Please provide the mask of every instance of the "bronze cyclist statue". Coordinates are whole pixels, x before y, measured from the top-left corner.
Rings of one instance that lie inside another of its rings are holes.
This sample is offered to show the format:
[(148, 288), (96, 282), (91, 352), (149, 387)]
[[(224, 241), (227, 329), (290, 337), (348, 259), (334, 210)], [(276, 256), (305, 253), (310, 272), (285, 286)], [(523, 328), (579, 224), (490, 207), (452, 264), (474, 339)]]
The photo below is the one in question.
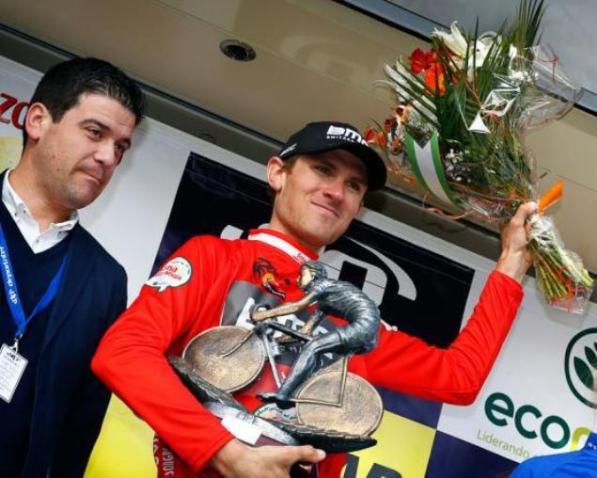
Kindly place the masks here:
[(377, 345), (379, 333), (380, 314), (377, 306), (363, 291), (349, 282), (329, 279), (322, 263), (310, 260), (301, 265), (298, 286), (305, 291), (305, 296), (298, 301), (285, 303), (275, 308), (264, 310), (254, 310), (250, 317), (253, 321), (258, 322), (278, 316), (295, 313), (312, 305), (317, 306), (315, 311), (301, 332), (305, 334), (311, 334), (315, 327), (326, 315), (331, 314), (347, 321), (348, 325), (343, 327), (339, 326), (327, 333), (313, 337), (302, 350), (289, 375), (277, 392), (261, 394), (261, 398), (268, 401), (274, 401), (281, 406), (287, 406), (294, 392), (315, 370), (318, 356), (329, 351), (345, 356), (355, 353), (368, 353)]

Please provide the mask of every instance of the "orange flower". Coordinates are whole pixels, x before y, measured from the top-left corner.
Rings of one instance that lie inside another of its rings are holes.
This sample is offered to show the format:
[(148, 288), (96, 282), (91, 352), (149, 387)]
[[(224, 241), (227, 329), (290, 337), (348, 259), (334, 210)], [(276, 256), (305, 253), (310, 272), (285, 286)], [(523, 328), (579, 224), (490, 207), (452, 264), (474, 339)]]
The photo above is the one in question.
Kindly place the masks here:
[(445, 75), (442, 66), (438, 61), (438, 57), (435, 51), (431, 49), (425, 52), (418, 48), (412, 52), (409, 58), (412, 73), (417, 74), (417, 75), (422, 73), (425, 82), (431, 92), (441, 95), (445, 94)]
[(377, 145), (382, 148), (386, 148), (385, 147), (387, 143), (386, 132), (378, 130), (372, 127), (367, 127), (363, 133), (363, 137), (367, 143)]
[(440, 64), (436, 63), (430, 68), (425, 71), (424, 81), (429, 88), (433, 93), (439, 93), (440, 96), (444, 94), (446, 90), (445, 83), (445, 76)]
[(369, 126), (364, 130), (363, 135), (363, 137), (367, 143), (373, 143), (376, 139), (377, 135), (376, 131), (373, 127)]

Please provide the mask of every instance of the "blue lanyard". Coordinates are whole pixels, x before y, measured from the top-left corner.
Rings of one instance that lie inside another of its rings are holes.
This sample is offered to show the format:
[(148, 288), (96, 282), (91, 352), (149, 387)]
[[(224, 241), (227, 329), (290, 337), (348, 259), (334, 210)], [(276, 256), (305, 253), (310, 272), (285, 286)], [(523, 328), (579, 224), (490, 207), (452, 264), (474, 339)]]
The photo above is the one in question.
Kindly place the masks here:
[(30, 321), (50, 304), (56, 295), (64, 272), (66, 261), (66, 254), (61, 264), (57, 272), (51, 281), (47, 289), (29, 316), (30, 317), (26, 317), (18, 290), (13, 268), (10, 258), (5, 236), (1, 224), (0, 227), (0, 266), (8, 306), (17, 329), (15, 336), (15, 343), (23, 336)]

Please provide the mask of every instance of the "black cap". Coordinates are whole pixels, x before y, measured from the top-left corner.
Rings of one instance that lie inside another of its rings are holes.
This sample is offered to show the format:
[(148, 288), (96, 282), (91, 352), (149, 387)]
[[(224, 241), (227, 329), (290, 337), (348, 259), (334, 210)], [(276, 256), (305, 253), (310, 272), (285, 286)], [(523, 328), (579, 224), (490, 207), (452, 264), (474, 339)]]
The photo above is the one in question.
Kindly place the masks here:
[(365, 167), (367, 174), (368, 190), (378, 190), (386, 183), (386, 168), (384, 162), (377, 152), (372, 149), (362, 137), (356, 128), (349, 124), (325, 121), (326, 122), (313, 122), (308, 124), (302, 129), (291, 136), (278, 154), (280, 158), (285, 159), (302, 154), (317, 154), (339, 149), (347, 150), (360, 159)]

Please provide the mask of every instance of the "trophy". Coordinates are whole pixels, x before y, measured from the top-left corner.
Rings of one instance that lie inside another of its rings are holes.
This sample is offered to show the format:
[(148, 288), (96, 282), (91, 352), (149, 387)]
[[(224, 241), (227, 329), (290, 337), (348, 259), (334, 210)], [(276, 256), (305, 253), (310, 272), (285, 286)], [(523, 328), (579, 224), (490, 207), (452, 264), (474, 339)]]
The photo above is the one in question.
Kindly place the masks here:
[[(347, 371), (348, 359), (352, 354), (369, 352), (377, 345), (380, 321), (379, 311), (375, 303), (358, 288), (349, 282), (329, 279), (323, 265), (313, 260), (302, 264), (297, 284), (306, 294), (297, 302), (287, 302), (272, 308), (255, 306), (251, 313), (252, 329), (235, 326), (219, 326), (204, 331), (189, 342), (181, 357), (170, 357), (170, 363), (185, 384), (205, 407), (222, 420), (222, 424), (239, 439), (251, 445), (259, 446), (269, 444), (297, 445), (310, 444), (329, 453), (361, 450), (377, 444), (371, 435), (378, 428), (383, 412), (382, 401), (375, 388), (364, 379)], [(262, 372), (266, 363), (270, 366), (278, 390), (258, 395), (265, 403), (270, 402), (279, 413), (256, 415), (233, 397), (235, 392), (241, 391), (255, 382)], [(275, 361), (276, 352), (287, 347), (299, 350), (298, 357), (285, 381), (280, 377)], [(277, 317), (294, 313), (309, 308), (313, 311), (301, 329), (295, 330), (277, 321)], [(317, 325), (329, 314), (344, 320), (348, 323), (321, 334), (313, 334)], [(318, 370), (320, 355), (331, 353), (340, 358)]]

